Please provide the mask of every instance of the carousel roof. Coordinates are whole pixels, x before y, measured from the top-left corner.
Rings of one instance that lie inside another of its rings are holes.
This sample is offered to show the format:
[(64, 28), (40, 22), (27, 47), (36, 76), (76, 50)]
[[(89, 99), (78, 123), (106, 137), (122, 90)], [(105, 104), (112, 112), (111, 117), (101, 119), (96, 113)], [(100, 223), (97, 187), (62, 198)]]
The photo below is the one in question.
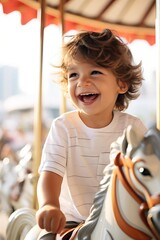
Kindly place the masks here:
[[(83, 29), (100, 30), (106, 28), (110, 28), (115, 30), (122, 36), (126, 37), (129, 42), (136, 38), (141, 39), (145, 39), (152, 45), (155, 41), (155, 29), (156, 7), (156, 0), (147, 0), (143, 1), (135, 0), (86, 0), (46, 0), (46, 25), (51, 24), (60, 24), (61, 10), (64, 9), (65, 31), (73, 29)], [(20, 11), (22, 17), (21, 19), (23, 24), (27, 23), (30, 20), (37, 17), (37, 11), (40, 7), (40, 1), (36, 0), (0, 0), (0, 3), (2, 3), (4, 13), (9, 13), (15, 10)]]

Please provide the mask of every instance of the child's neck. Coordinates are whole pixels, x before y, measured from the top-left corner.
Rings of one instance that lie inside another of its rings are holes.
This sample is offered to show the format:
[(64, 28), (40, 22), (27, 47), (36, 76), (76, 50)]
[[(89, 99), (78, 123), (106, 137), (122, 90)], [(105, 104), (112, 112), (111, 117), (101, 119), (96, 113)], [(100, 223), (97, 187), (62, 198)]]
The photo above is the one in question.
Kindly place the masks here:
[(109, 115), (105, 116), (102, 117), (102, 116), (93, 115), (91, 116), (84, 114), (86, 113), (80, 112), (79, 111), (79, 116), (85, 125), (90, 128), (102, 128), (108, 126), (112, 121), (113, 117), (113, 113)]

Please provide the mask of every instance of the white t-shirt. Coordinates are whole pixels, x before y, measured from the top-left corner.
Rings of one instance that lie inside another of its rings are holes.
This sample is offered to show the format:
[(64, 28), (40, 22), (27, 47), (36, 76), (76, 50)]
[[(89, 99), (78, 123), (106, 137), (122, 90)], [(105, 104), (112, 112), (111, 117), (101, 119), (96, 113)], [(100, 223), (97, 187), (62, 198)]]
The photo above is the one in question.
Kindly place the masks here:
[(100, 181), (103, 177), (103, 169), (110, 163), (109, 156), (111, 143), (115, 141), (118, 137), (122, 135), (125, 128), (129, 125), (133, 125), (145, 134), (146, 128), (140, 120), (131, 115), (117, 111), (114, 112), (114, 116), (112, 122), (107, 126), (103, 128), (90, 128), (85, 125), (80, 118), (77, 111), (73, 111), (65, 113), (56, 119), (54, 119), (50, 130), (43, 149), (41, 163), (39, 171), (51, 171), (63, 177), (63, 181), (61, 190), (60, 201), (61, 208), (66, 217), (67, 221), (75, 221), (80, 222), (85, 219), (89, 214), (90, 207), (92, 206), (94, 196), (98, 189)]

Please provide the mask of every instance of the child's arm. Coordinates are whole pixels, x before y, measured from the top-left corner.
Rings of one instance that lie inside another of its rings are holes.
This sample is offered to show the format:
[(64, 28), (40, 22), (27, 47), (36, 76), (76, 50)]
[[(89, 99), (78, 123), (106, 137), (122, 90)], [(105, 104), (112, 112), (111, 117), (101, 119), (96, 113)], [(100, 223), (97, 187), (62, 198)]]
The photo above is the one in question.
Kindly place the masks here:
[(39, 210), (38, 210), (36, 215), (37, 219), (37, 222), (40, 227), (41, 228), (47, 230), (45, 231), (50, 231), (54, 233), (60, 233), (63, 228), (64, 228), (65, 224), (65, 218), (64, 214), (60, 211), (59, 197), (61, 189), (62, 177), (52, 172), (47, 171), (41, 173), (38, 183), (37, 190), (39, 206)]

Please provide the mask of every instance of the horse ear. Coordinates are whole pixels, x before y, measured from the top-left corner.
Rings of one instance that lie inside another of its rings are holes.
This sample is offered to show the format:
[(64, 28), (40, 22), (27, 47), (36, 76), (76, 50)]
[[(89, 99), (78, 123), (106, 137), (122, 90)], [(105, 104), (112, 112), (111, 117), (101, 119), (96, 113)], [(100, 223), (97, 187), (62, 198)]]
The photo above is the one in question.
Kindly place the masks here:
[(144, 136), (139, 129), (138, 129), (131, 125), (129, 125), (126, 130), (126, 136), (128, 143), (130, 146), (130, 147), (134, 148), (138, 146), (144, 137)]

